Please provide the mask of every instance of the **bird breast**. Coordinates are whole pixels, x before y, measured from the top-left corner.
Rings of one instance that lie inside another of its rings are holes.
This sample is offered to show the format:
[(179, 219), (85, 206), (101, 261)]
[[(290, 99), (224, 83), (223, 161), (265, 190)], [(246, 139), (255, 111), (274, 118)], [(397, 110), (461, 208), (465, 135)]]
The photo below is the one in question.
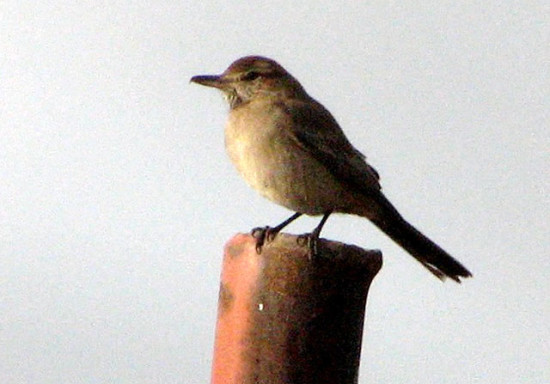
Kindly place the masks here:
[(231, 110), (225, 132), (226, 149), (231, 160), (248, 184), (267, 198), (294, 211), (312, 215), (321, 214), (329, 210), (334, 210), (335, 196), (342, 192), (342, 187), (324, 167), (296, 142), (289, 125), (293, 123), (279, 104), (269, 100), (254, 100)]

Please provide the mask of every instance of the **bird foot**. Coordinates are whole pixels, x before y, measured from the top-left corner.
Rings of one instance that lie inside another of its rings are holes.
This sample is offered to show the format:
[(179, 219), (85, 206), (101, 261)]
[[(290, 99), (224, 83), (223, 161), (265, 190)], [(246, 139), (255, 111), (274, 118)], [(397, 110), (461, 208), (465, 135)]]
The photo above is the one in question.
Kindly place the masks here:
[(304, 233), (306, 234), (302, 234), (297, 237), (297, 244), (301, 246), (307, 246), (309, 249), (308, 258), (311, 260), (317, 256), (318, 252), (318, 242), (319, 238), (314, 234), (316, 233)]
[(273, 241), (279, 232), (278, 228), (274, 228), (267, 226), (263, 227), (257, 227), (252, 229), (251, 234), (256, 240), (256, 253), (260, 254), (264, 245), (269, 242)]

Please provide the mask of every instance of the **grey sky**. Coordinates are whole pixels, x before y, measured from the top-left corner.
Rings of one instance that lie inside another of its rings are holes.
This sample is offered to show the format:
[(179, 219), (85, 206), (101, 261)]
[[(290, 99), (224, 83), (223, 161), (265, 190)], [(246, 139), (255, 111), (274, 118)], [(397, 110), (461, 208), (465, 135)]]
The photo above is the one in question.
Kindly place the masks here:
[[(342, 216), (331, 218), (322, 234), (326, 237), (384, 251), (384, 266), (370, 290), (360, 383), (546, 383), (550, 381), (550, 280), (550, 231), (549, 16), (548, 2), (463, 1), (341, 2), (328, 1), (226, 2), (188, 1), (37, 2), (4, 1), (0, 7), (0, 375), (1, 383), (204, 383), (209, 381), (222, 246), (234, 233), (285, 219), (289, 212), (261, 198), (240, 179), (223, 151), (223, 128), (227, 107), (216, 91), (187, 83), (192, 75), (222, 72), (237, 57), (257, 53), (276, 59), (333, 113), (352, 142), (381, 174), (384, 191), (406, 217), (467, 266), (475, 277), (461, 285), (439, 282), (364, 219)], [(297, 234), (312, 229), (318, 220), (305, 218), (288, 229)]]

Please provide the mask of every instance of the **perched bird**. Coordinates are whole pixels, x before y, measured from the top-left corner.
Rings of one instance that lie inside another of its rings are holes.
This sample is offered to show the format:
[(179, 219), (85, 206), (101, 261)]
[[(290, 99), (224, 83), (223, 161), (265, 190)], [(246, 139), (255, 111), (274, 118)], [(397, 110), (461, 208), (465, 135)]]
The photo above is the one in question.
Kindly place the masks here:
[(268, 58), (257, 56), (248, 56), (236, 60), (221, 75), (203, 75), (191, 77), (192, 82), (221, 90), (229, 103), (230, 111), (225, 130), (225, 141), (226, 149), (233, 163), (247, 182), (262, 195), (278, 204), (297, 212), (277, 227), (266, 227), (259, 230), (257, 248), (261, 249), (264, 242), (272, 239), (285, 226), (303, 214), (310, 215), (323, 215), (321, 222), (307, 238), (314, 252), (321, 229), (331, 213), (353, 214), (367, 218), (442, 281), (446, 276), (460, 283), (460, 278), (470, 277), (471, 273), (459, 262), (406, 221), (382, 193), (377, 171), (367, 163), (364, 155), (353, 147), (332, 115), (326, 108), (307, 94), (301, 84), (278, 63)]

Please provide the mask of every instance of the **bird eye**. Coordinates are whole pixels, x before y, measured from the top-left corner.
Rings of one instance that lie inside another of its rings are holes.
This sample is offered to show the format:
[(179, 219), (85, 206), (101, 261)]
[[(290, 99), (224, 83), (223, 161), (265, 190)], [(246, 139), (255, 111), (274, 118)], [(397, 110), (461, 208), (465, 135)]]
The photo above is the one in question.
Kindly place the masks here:
[(241, 80), (247, 81), (251, 81), (259, 77), (260, 75), (258, 72), (254, 71), (249, 71), (244, 75), (242, 76)]

